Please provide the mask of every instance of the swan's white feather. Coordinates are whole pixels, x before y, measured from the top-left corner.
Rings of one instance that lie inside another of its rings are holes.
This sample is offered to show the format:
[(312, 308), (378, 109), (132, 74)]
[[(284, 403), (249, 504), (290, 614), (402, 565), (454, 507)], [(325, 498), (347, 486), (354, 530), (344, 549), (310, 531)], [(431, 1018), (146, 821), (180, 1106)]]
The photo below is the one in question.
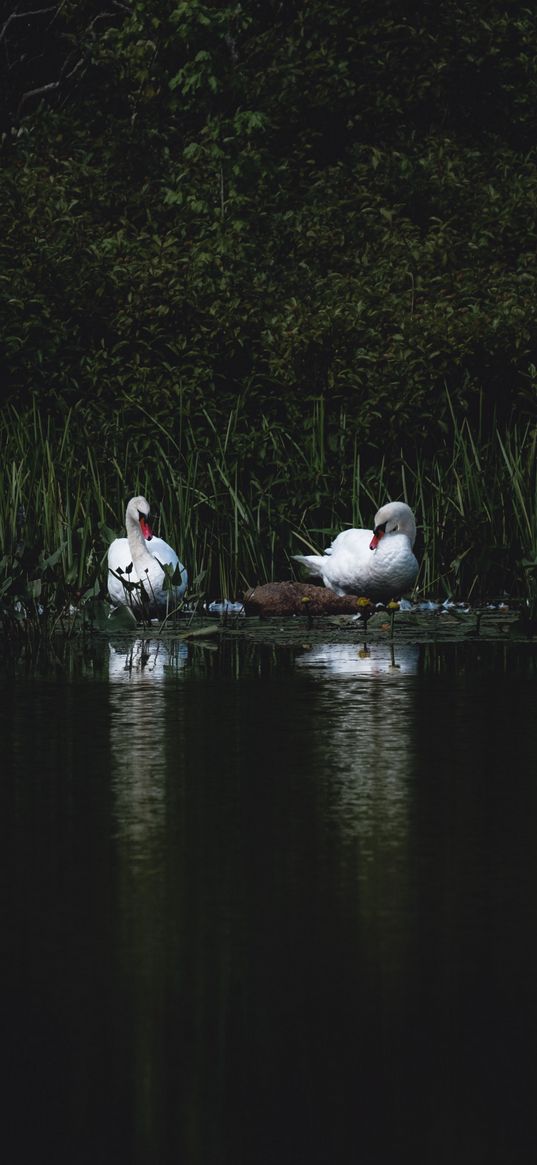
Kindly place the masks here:
[[(117, 605), (140, 607), (140, 593), (138, 588), (132, 591), (125, 587), (118, 574), (133, 584), (142, 582), (148, 598), (148, 606), (151, 613), (158, 613), (174, 606), (180, 600), (186, 589), (188, 580), (187, 572), (173, 549), (162, 539), (154, 536), (149, 540), (144, 539), (139, 523), (138, 512), (149, 515), (149, 506), (144, 498), (132, 498), (127, 506), (126, 523), (129, 536), (114, 540), (108, 549), (108, 590), (111, 600)], [(164, 589), (164, 565), (170, 565), (174, 572), (177, 568), (181, 575), (180, 584), (168, 589)]]
[[(414, 517), (410, 508), (403, 503), (398, 502), (387, 504), (378, 511), (375, 518), (375, 531), (363, 529), (349, 529), (338, 534), (330, 546), (323, 555), (298, 555), (292, 556), (313, 575), (320, 577), (325, 585), (339, 594), (357, 594), (376, 600), (396, 598), (413, 587), (418, 571), (418, 564), (413, 552), (416, 530)], [(381, 534), (376, 549), (369, 548), (376, 532), (383, 525), (386, 531)]]

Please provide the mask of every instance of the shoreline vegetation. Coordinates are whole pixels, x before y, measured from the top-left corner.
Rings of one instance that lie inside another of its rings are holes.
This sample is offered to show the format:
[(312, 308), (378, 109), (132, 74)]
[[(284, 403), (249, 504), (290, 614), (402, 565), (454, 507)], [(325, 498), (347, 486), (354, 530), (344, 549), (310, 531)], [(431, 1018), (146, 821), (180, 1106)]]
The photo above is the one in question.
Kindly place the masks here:
[(260, 417), (252, 454), (244, 461), (240, 401), (228, 418), (224, 440), (214, 431), (214, 443), (196, 449), (200, 428), (185, 417), (182, 427), (182, 446), (161, 428), (147, 437), (145, 409), (126, 435), (120, 412), (104, 420), (90, 405), (67, 411), (62, 419), (51, 414), (45, 419), (35, 403), (24, 412), (10, 405), (0, 417), (1, 444), (4, 451), (0, 490), (0, 609), (4, 623), (37, 618), (38, 611), (54, 622), (74, 608), (85, 609), (90, 622), (92, 608), (106, 596), (106, 556), (109, 542), (121, 532), (127, 497), (138, 492), (148, 496), (157, 515), (158, 533), (177, 548), (192, 581), (185, 599), (195, 608), (213, 600), (240, 599), (248, 589), (272, 580), (300, 579), (300, 571), (290, 559), (302, 546), (322, 550), (336, 531), (352, 524), (370, 527), (373, 513), (388, 497), (407, 499), (418, 518), (417, 556), (421, 565), (414, 597), (459, 600), (475, 606), (505, 599), (535, 609), (537, 570), (537, 435), (528, 424), (477, 442), (465, 420), (460, 426), (452, 419), (453, 444), (426, 460), (400, 458), (361, 475), (358, 450), (351, 447), (346, 463), (328, 451), (319, 408), (314, 408), (303, 447)]

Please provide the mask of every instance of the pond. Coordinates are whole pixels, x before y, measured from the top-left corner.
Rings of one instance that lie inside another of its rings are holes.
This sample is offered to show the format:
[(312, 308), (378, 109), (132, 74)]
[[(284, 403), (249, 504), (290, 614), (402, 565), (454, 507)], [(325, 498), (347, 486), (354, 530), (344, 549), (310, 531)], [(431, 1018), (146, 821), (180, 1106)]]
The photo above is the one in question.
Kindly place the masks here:
[(403, 1162), (472, 1165), (530, 1161), (535, 1153), (537, 848), (537, 658), (534, 646), (503, 642), (402, 645), (342, 643), (275, 644), (93, 639), (41, 658), (13, 660), (2, 668), (2, 887), (1, 904), (4, 1094), (6, 1161), (23, 1163), (45, 1156), (59, 1164), (311, 1165)]

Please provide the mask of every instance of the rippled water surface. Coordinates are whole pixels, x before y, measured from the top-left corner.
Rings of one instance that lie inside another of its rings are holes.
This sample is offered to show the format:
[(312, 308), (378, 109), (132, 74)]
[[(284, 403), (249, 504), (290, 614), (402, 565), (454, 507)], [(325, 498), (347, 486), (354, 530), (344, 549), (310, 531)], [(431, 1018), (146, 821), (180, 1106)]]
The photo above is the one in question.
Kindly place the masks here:
[(143, 641), (58, 649), (56, 657), (4, 664), (0, 710), (2, 741), (1, 810), (3, 872), (0, 891), (5, 1135), (8, 1165), (47, 1158), (59, 1165), (169, 1165), (355, 1165), (412, 1161), (419, 1165), (516, 1165), (536, 1159), (537, 667), (535, 648), (504, 645), (401, 647), (393, 659), (388, 648), (336, 645), (299, 650), (228, 643), (215, 648)]

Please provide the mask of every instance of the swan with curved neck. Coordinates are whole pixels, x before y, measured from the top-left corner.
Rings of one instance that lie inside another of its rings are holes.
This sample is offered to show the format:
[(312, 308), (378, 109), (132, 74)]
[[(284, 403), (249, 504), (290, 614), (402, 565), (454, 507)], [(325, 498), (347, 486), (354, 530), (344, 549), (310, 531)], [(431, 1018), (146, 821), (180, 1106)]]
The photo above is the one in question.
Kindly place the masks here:
[[(150, 505), (143, 496), (135, 496), (127, 505), (125, 521), (127, 537), (117, 539), (111, 543), (108, 553), (108, 589), (110, 597), (115, 604), (131, 606), (136, 610), (144, 609), (150, 614), (157, 614), (172, 608), (185, 592), (187, 584), (187, 573), (174, 550), (162, 539), (154, 537), (150, 523)], [(180, 582), (169, 586), (165, 586), (166, 576), (165, 566), (171, 567), (171, 572), (180, 575)]]
[(310, 574), (319, 576), (325, 585), (339, 594), (357, 594), (375, 600), (386, 600), (399, 597), (414, 586), (418, 571), (418, 563), (413, 553), (416, 530), (415, 518), (409, 506), (402, 502), (390, 502), (383, 506), (375, 515), (374, 530), (350, 529), (339, 534), (323, 555), (293, 555), (294, 559), (306, 567)]

